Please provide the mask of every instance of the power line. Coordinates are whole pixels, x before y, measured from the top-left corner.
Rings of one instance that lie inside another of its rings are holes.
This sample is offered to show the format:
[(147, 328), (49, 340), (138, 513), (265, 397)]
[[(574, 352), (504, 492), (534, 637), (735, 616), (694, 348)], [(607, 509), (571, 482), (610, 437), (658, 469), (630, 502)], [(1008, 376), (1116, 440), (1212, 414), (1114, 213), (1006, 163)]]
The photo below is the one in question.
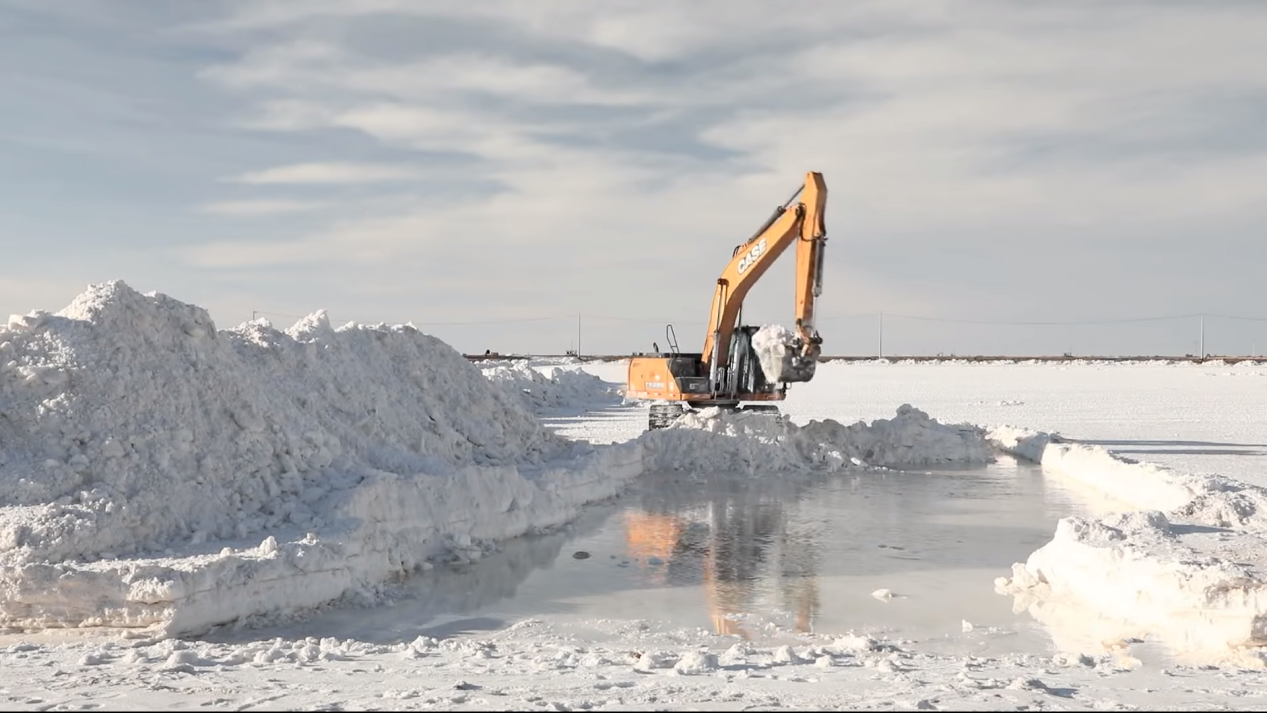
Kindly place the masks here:
[[(703, 325), (707, 322), (698, 320), (684, 321), (666, 320), (662, 319), (629, 317), (598, 315), (582, 314), (586, 320), (600, 320), (655, 323), (662, 324)], [(821, 322), (841, 320), (847, 320), (874, 317), (876, 313), (862, 313), (860, 314), (840, 315), (816, 318), (816, 322)]]
[(411, 323), (417, 326), (457, 326), (480, 325), (501, 324), (535, 322), (567, 319), (569, 320), (573, 319), (577, 316), (576, 312), (571, 314), (537, 317), (514, 318), (498, 320), (464, 321), (434, 322), (421, 322), (411, 321)]
[(1141, 322), (1163, 321), (1194, 318), (1203, 316), (1199, 313), (1153, 317), (1126, 318), (1099, 320), (1022, 321), (992, 320), (977, 320), (934, 317), (893, 313), (885, 312), (885, 317), (922, 321), (961, 324), (993, 325), (1006, 326), (1065, 326), (1132, 323)]
[(667, 323), (701, 325), (706, 323), (703, 321), (678, 321), (649, 318), (626, 317), (598, 315), (583, 314), (583, 317), (588, 320), (605, 320), (609, 321), (642, 322), (666, 324)]
[(861, 314), (843, 315), (832, 316), (816, 318), (816, 322), (822, 322), (844, 320), (850, 320), (875, 317), (880, 313), (859, 313)]
[(883, 316), (912, 320), (948, 323), (1009, 326), (1067, 326), (1116, 324), (1165, 321), (1209, 317), (1250, 321), (1267, 321), (1267, 318), (1205, 313), (1193, 313), (1177, 315), (1096, 320), (1023, 321), (989, 320), (973, 320), (897, 314), (885, 312)]
[[(575, 318), (574, 314), (537, 317), (514, 318), (495, 320), (458, 321), (432, 322), (422, 322), (410, 321), (417, 326), (450, 326), (483, 325), (501, 324), (555, 320)], [(297, 319), (301, 319), (306, 315), (296, 315), (260, 310), (252, 310), (252, 320), (258, 315), (268, 315)]]
[[(1067, 326), (1113, 324), (1163, 321), (1198, 318), (1202, 316), (1252, 321), (1267, 321), (1267, 318), (1204, 313), (1194, 313), (1174, 315), (1094, 320), (977, 320), (894, 313), (869, 312), (864, 313), (828, 316), (815, 319), (817, 323), (880, 317), (912, 320), (945, 323), (1008, 326)], [(678, 321), (648, 318), (625, 317), (583, 314), (584, 319), (636, 322), (669, 323), (691, 325), (701, 325), (706, 323), (701, 321)]]
[(1226, 319), (1248, 321), (1267, 322), (1267, 317), (1254, 317), (1230, 315), (1218, 314), (1206, 314), (1203, 316)]
[[(1122, 324), (1179, 320), (1205, 317), (1223, 319), (1258, 322), (1267, 322), (1267, 317), (1259, 317), (1213, 313), (1192, 313), (1175, 315), (1106, 319), (1094, 320), (983, 320), (942, 317), (884, 312), (835, 315), (816, 318), (817, 323), (873, 318), (898, 319), (939, 323), (999, 326), (1069, 326)], [(468, 326), (510, 324), (579, 319), (590, 320), (685, 325), (706, 325), (702, 320), (678, 321), (644, 317), (631, 317), (607, 315), (597, 315), (573, 312), (568, 314), (484, 320), (474, 320), (410, 322), (417, 326)], [(252, 310), (252, 320), (257, 315), (268, 315), (299, 319), (304, 316), (261, 310)]]

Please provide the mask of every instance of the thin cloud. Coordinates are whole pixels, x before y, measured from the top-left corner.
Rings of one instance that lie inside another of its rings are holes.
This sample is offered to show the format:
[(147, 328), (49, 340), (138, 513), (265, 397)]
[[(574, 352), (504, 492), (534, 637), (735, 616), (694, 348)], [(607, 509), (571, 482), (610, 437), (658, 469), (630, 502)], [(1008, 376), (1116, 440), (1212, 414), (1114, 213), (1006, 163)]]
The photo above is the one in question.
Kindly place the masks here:
[[(472, 319), (497, 316), (518, 290), (544, 313), (567, 312), (582, 301), (593, 313), (691, 314), (708, 303), (715, 271), (810, 169), (824, 172), (832, 193), (826, 311), (964, 312), (1024, 304), (1040, 319), (1112, 304), (1127, 314), (1241, 308), (1233, 288), (1253, 281), (1249, 269), (1267, 258), (1257, 229), (1267, 218), (1260, 177), (1267, 168), (1267, 64), (1256, 61), (1267, 18), (1255, 3), (933, 2), (922, 0), (803, 2), (616, 0), (603, 4), (506, 1), (316, 0), (296, 4), (265, 1), (103, 17), (143, 38), (178, 38), (194, 51), (171, 56), (162, 42), (139, 42), (123, 53), (82, 13), (47, 12), (56, 23), (80, 23), (73, 64), (26, 27), (14, 47), (0, 47), (29, 93), (0, 114), (0, 135), (27, 137), (1, 164), (38, 176), (52, 168), (83, 179), (72, 189), (86, 210), (53, 221), (68, 196), (33, 180), (14, 184), (49, 207), (0, 225), (8, 234), (79, 234), (122, 224), (137, 243), (183, 228), (185, 241), (160, 255), (182, 279), (236, 274), (295, 280), (287, 299), (327, 300), (328, 284), (302, 298), (304, 275), (355, 273), (355, 284), (400, 284), (402, 301), (441, 309), (464, 282), (483, 285), (464, 304)], [(127, 160), (127, 180), (92, 181), (83, 155), (66, 151), (68, 136), (152, 161)], [(124, 192), (148, 223), (106, 220), (104, 190)], [(370, 315), (396, 306), (345, 286), (339, 297)], [(118, 105), (101, 98), (139, 96), (152, 89), (170, 103)], [(769, 279), (773, 312), (784, 315), (787, 288)], [(1248, 287), (1241, 299), (1267, 305)], [(185, 17), (173, 34), (164, 20)]]
[(238, 201), (215, 202), (200, 206), (199, 210), (204, 213), (229, 217), (255, 217), (288, 214), (312, 211), (322, 208), (324, 204), (316, 202), (280, 200), (244, 200)]
[(312, 263), (317, 255), (309, 241), (291, 241), (278, 243), (241, 241), (237, 240), (201, 244), (182, 250), (183, 257), (191, 264), (203, 268), (218, 269), (231, 268), (294, 267)]
[(415, 168), (399, 165), (383, 164), (327, 162), (329, 163), (306, 163), (281, 166), (263, 170), (244, 173), (234, 178), (234, 182), (257, 185), (299, 185), (354, 184), (406, 181), (419, 178), (424, 174)]
[(356, 97), (369, 100), (382, 99), (424, 100), (429, 104), (441, 95), (468, 96), (475, 94), (527, 100), (541, 104), (570, 105), (583, 104), (621, 106), (640, 105), (665, 99), (653, 89), (606, 86), (596, 82), (583, 68), (542, 61), (523, 61), (489, 52), (456, 52), (421, 59), (403, 58), (379, 59), (323, 42), (301, 41), (250, 51), (236, 63), (205, 68), (198, 76), (234, 91), (259, 90), (280, 91), (319, 100), (333, 96)]
[[(922, 2), (849, 3), (809, 12), (774, 12), (755, 4), (618, 3), (600, 8), (525, 3), (416, 5), (384, 2), (313, 5), (279, 14), (248, 12), (271, 29), (237, 61), (207, 70), (204, 77), (255, 100), (253, 126), (294, 135), (337, 132), (371, 139), (385, 152), (459, 155), (458, 176), (498, 190), (458, 196), (441, 209), (425, 199), (380, 211), (353, 210), (301, 234), (314, 260), (424, 263), (442, 250), (448, 263), (479, 262), (483, 276), (501, 280), (522, 266), (510, 257), (529, 244), (555, 257), (534, 270), (543, 282), (561, 282), (576, 267), (631, 276), (653, 270), (676, 287), (648, 296), (647, 308), (666, 310), (685, 299), (698, 266), (716, 264), (808, 170), (824, 171), (833, 194), (832, 225), (848, 243), (889, 257), (871, 263), (875, 282), (901, 284), (884, 294), (919, 294), (908, 275), (929, 279), (917, 255), (950, 255), (958, 275), (970, 274), (984, 253), (1012, 261), (1017, 240), (1059, 241), (1068, 248), (1156, 241), (1160, 229), (1253, 214), (1260, 158), (1250, 155), (1203, 156), (1182, 166), (1145, 146), (1133, 156), (1096, 152), (1092, 147), (1148, 137), (1163, 141), (1189, 126), (1200, 138), (1203, 105), (1190, 94), (1225, 76), (1246, 90), (1257, 86), (1261, 70), (1241, 60), (1250, 38), (1244, 16), (1179, 12), (1142, 13), (1133, 6), (1100, 15), (1081, 8), (999, 10), (962, 17)], [(393, 19), (425, 31), (422, 17), (454, 21), (461, 44), (375, 43)], [(1211, 38), (1223, 28), (1233, 40), (1197, 61), (1170, 48), (1194, 22)], [(958, 289), (960, 304), (989, 305), (990, 297)], [(633, 137), (650, 135), (666, 150), (651, 153)], [(503, 270), (483, 259), (491, 249), (509, 261)], [(794, 48), (767, 39), (773, 35), (799, 37)], [(1031, 260), (1013, 267), (1041, 271), (1044, 264)], [(332, 22), (350, 29), (336, 36), (326, 31)], [(458, 235), (479, 235), (478, 243), (452, 240)]]

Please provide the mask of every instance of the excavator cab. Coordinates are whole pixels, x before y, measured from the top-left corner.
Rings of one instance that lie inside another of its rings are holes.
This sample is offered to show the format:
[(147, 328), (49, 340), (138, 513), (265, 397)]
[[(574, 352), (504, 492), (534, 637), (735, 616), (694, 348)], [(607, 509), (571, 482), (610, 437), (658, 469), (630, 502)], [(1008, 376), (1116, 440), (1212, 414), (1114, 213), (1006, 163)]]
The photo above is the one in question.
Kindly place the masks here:
[[(770, 379), (761, 364), (761, 357), (753, 347), (752, 336), (761, 329), (752, 325), (736, 328), (731, 342), (728, 366), (721, 374), (714, 389), (708, 364), (704, 361), (702, 353), (671, 352), (667, 355), (654, 357), (638, 357), (631, 360), (628, 386), (642, 385), (644, 394), (650, 394), (653, 401), (649, 418), (649, 427), (654, 429), (668, 426), (690, 406), (718, 406), (749, 411), (778, 412), (774, 403), (752, 403), (741, 405), (741, 401), (770, 402), (785, 399), (787, 385), (783, 381)], [(634, 395), (628, 388), (625, 394)]]

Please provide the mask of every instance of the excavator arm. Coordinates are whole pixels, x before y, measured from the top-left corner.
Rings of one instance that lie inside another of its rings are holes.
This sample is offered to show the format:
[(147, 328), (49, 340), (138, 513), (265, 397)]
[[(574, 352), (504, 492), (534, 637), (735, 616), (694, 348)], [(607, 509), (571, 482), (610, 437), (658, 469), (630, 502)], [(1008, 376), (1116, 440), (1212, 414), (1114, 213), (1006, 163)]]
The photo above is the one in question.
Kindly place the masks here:
[(783, 205), (778, 208), (761, 230), (738, 248), (717, 282), (702, 357), (708, 368), (711, 382), (717, 384), (720, 371), (728, 367), (731, 342), (744, 299), (749, 291), (788, 247), (796, 244), (795, 343), (789, 346), (794, 352), (784, 363), (781, 374), (768, 376), (781, 382), (805, 381), (812, 377), (814, 365), (821, 350), (821, 339), (814, 325), (815, 298), (821, 293), (823, 258), (826, 240), (825, 213), (827, 191), (821, 173), (807, 173), (804, 185)]

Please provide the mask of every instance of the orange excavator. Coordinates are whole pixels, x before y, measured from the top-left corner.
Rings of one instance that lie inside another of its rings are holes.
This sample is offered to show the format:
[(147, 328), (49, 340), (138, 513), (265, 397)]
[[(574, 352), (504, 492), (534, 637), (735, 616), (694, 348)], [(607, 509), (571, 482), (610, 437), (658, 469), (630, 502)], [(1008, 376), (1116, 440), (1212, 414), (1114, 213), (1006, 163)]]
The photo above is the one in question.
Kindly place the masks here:
[[(821, 349), (821, 338), (813, 323), (815, 300), (821, 293), (824, 253), (826, 240), (825, 215), (827, 191), (821, 173), (810, 172), (791, 198), (778, 208), (757, 233), (735, 249), (732, 258), (717, 281), (704, 346), (700, 353), (679, 353), (671, 324), (666, 329), (669, 354), (631, 358), (625, 396), (650, 401), (649, 428), (665, 428), (689, 408), (714, 406), (778, 413), (776, 402), (785, 399), (788, 383), (809, 381), (813, 377)], [(741, 324), (743, 300), (749, 291), (784, 251), (796, 244), (795, 330), (772, 327), (760, 328)]]

